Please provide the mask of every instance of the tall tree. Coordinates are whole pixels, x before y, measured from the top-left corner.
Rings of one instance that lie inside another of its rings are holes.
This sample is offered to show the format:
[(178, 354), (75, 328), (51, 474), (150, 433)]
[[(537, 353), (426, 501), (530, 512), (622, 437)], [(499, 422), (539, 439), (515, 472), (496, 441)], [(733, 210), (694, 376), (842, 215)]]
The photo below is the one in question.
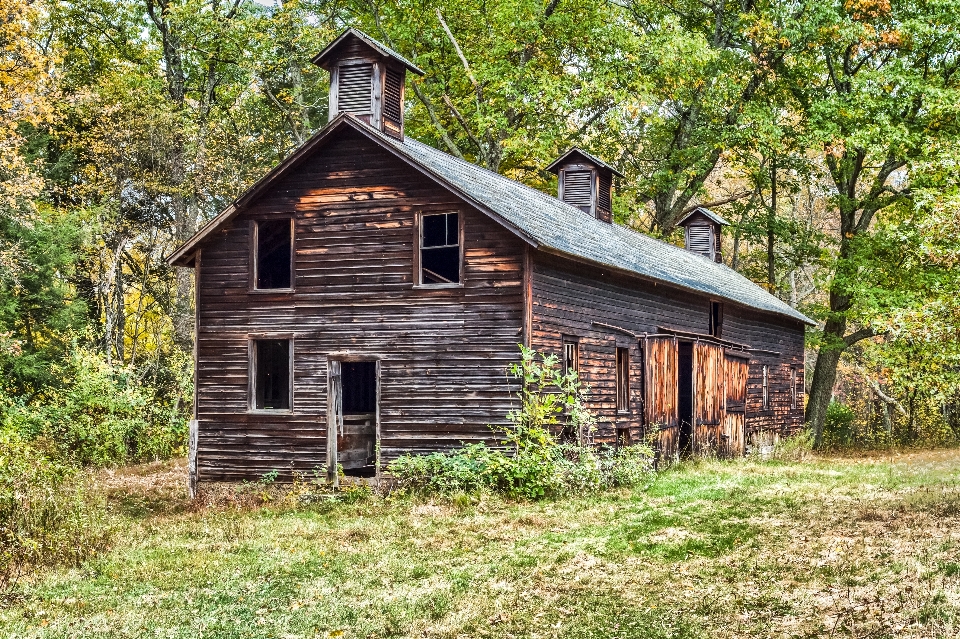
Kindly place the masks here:
[(824, 2), (804, 2), (803, 20), (797, 20), (786, 35), (800, 44), (805, 53), (785, 58), (777, 68), (794, 93), (808, 137), (807, 147), (818, 152), (829, 176), (838, 242), (828, 284), (826, 303), (806, 415), (819, 445), (827, 407), (831, 400), (839, 359), (846, 348), (877, 332), (880, 318), (899, 302), (895, 286), (881, 277), (871, 282), (868, 275), (882, 272), (870, 248), (876, 220), (895, 205), (911, 206), (914, 184), (928, 155), (958, 140), (960, 111), (960, 7), (951, 2), (860, 0)]

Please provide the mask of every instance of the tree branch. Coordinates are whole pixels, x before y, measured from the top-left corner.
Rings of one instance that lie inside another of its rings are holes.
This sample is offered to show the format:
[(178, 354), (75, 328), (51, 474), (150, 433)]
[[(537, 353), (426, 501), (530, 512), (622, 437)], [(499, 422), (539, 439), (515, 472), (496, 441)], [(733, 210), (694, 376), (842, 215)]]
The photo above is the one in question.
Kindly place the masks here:
[(882, 401), (893, 406), (899, 413), (905, 417), (909, 417), (909, 415), (900, 403), (894, 398), (884, 393), (881, 389), (878, 383), (873, 380), (870, 376), (864, 373), (864, 378), (873, 390)]
[(423, 92), (415, 81), (411, 85), (416, 96), (424, 106), (431, 121), (440, 135), (451, 154), (462, 160), (464, 157), (456, 144), (440, 121), (430, 100)]
[(865, 327), (843, 337), (842, 339), (847, 347), (851, 346), (857, 342), (870, 337), (876, 336), (877, 334), (872, 327)]
[(705, 203), (692, 205), (681, 211), (680, 216), (685, 215), (701, 207), (706, 208), (721, 206), (744, 198), (751, 195), (753, 191), (741, 191), (730, 196), (711, 201)]

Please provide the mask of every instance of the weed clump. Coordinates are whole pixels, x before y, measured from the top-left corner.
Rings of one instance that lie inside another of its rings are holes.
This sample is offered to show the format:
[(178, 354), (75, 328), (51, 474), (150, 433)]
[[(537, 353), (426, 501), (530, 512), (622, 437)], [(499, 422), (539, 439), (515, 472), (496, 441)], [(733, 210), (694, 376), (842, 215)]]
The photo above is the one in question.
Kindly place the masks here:
[(13, 433), (0, 431), (0, 595), (9, 594), (21, 576), (31, 569), (39, 566), (62, 565), (75, 566), (108, 546), (111, 536), (110, 527), (104, 524), (104, 504), (92, 496), (85, 486), (82, 475), (75, 469), (55, 461)]
[(561, 372), (555, 355), (540, 356), (534, 351), (521, 346), (521, 363), (510, 366), (510, 374), (521, 382), (520, 407), (507, 415), (509, 424), (492, 428), (501, 436), (500, 446), (489, 446), (483, 443), (468, 444), (457, 450), (420, 455), (402, 455), (387, 466), (399, 490), (423, 494), (498, 493), (512, 498), (535, 499), (551, 498), (573, 493), (619, 486), (631, 486), (643, 483), (652, 471), (653, 450), (648, 446), (636, 445), (619, 449), (590, 446), (597, 422), (586, 406), (586, 391), (575, 371)]

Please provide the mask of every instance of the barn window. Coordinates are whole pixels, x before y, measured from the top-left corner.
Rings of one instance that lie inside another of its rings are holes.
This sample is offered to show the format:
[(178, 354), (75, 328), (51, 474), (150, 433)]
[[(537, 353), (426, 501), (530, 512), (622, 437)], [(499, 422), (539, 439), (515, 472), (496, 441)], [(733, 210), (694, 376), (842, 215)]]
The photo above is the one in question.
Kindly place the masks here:
[(622, 413), (629, 411), (629, 395), (630, 391), (629, 368), (629, 348), (616, 348), (616, 411)]
[(791, 409), (798, 409), (798, 394), (797, 383), (798, 379), (797, 370), (794, 366), (791, 370)]
[(579, 373), (579, 346), (576, 340), (572, 339), (564, 338), (563, 343), (563, 371), (565, 375), (573, 372)]
[(420, 283), (426, 285), (440, 285), (459, 284), (461, 280), (461, 258), (459, 216), (456, 212), (443, 214), (421, 216), (420, 235)]
[(721, 338), (722, 319), (723, 321), (722, 305), (720, 302), (710, 302), (709, 334), (714, 337)]
[(769, 409), (770, 405), (769, 398), (768, 366), (764, 365), (762, 368), (762, 408), (765, 410)]
[(373, 66), (369, 63), (340, 66), (337, 90), (337, 99), (338, 111), (363, 115), (372, 113), (372, 92)]
[(255, 289), (292, 289), (292, 258), (293, 228), (292, 219), (288, 219), (261, 221), (256, 223), (255, 231), (256, 239), (255, 274)]
[(291, 341), (287, 339), (259, 339), (253, 341), (252, 360), (254, 385), (253, 392), (254, 408), (258, 410), (289, 410), (291, 406)]

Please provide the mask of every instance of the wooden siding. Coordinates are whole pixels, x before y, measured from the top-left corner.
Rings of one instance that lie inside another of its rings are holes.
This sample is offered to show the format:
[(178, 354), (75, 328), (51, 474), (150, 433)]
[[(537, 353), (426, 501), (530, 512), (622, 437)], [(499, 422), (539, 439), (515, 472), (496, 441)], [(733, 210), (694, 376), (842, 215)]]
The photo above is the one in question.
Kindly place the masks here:
[[(643, 379), (638, 335), (657, 333), (663, 327), (705, 335), (710, 331), (710, 297), (590, 266), (540, 251), (533, 251), (531, 275), (531, 344), (534, 349), (561, 355), (562, 335), (579, 337), (581, 378), (589, 385), (591, 407), (600, 420), (596, 441), (613, 443), (617, 429), (630, 428), (635, 438), (642, 436), (644, 400), (639, 381)], [(753, 352), (750, 357), (747, 389), (745, 429), (747, 438), (758, 431), (775, 431), (781, 435), (797, 431), (802, 424), (802, 401), (796, 409), (791, 408), (790, 382), (791, 366), (798, 369), (798, 386), (802, 385), (804, 327), (800, 322), (740, 307), (724, 301), (722, 338), (768, 352)], [(631, 348), (631, 407), (629, 415), (617, 415), (615, 408), (615, 353), (618, 346)], [(770, 367), (770, 409), (762, 410), (761, 367), (766, 364)], [(723, 382), (722, 360), (718, 360), (714, 388)], [(717, 407), (722, 395), (718, 390), (711, 401)], [(675, 393), (675, 390), (662, 389), (658, 392)], [(656, 389), (647, 389), (648, 398)]]
[[(347, 133), (335, 139), (226, 226), (204, 241), (198, 288), (197, 385), (198, 465), (201, 480), (248, 479), (270, 471), (312, 471), (326, 464), (327, 359), (343, 354), (381, 360), (380, 400), (381, 454), (385, 461), (403, 452), (423, 452), (455, 446), (462, 441), (491, 440), (488, 424), (502, 422), (514, 399), (504, 369), (518, 358), (517, 344), (524, 337), (523, 244), (504, 228), (356, 133)], [(414, 288), (415, 213), (459, 211), (464, 218), (464, 286), (440, 289)], [(292, 411), (249, 411), (248, 339), (261, 334), (293, 338), (294, 378)], [(250, 291), (250, 220), (291, 217), (295, 220), (295, 279), (293, 292)]]
[(695, 452), (719, 451), (725, 448), (722, 438), (724, 398), (723, 349), (719, 344), (705, 342), (696, 342), (693, 346), (693, 447)]

